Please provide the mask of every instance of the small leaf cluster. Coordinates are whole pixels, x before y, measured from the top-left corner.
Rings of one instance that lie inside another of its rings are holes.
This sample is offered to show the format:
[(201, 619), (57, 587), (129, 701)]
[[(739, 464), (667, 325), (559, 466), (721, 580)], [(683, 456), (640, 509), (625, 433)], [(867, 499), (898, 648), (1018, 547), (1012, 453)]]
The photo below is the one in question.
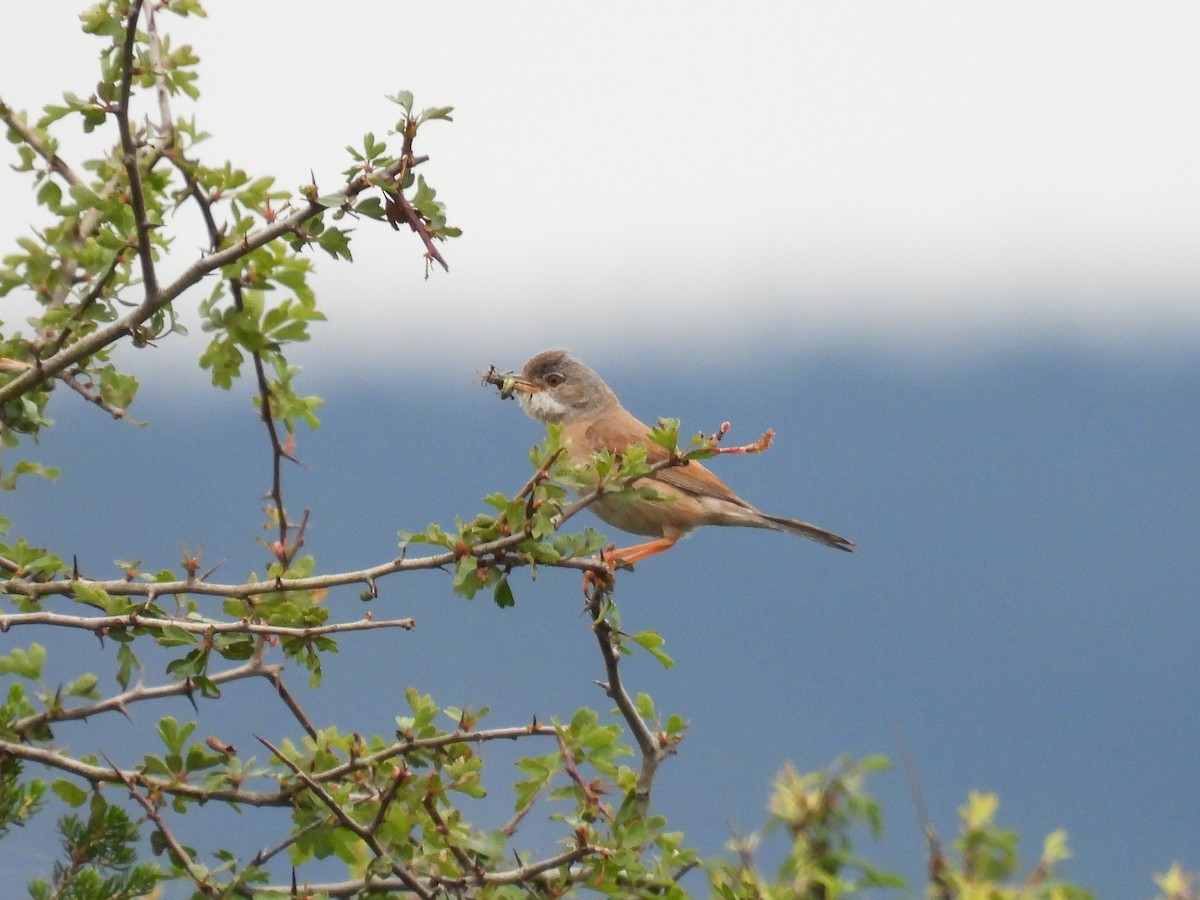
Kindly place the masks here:
[(853, 852), (852, 830), (865, 824), (876, 837), (882, 828), (878, 806), (863, 790), (866, 775), (887, 767), (887, 761), (879, 756), (857, 761), (843, 759), (830, 769), (800, 775), (790, 764), (776, 778), (768, 806), (770, 816), (764, 834), (783, 832), (788, 842), (788, 851), (774, 878), (765, 877), (752, 862), (761, 839), (758, 835), (736, 839), (729, 845), (740, 861), (715, 863), (709, 867), (709, 879), (715, 895), (726, 900), (805, 898), (833, 898), (851, 896), (867, 888), (902, 887), (901, 879), (874, 869)]
[(970, 791), (967, 802), (959, 810), (961, 829), (955, 844), (955, 853), (946, 855), (935, 854), (931, 861), (931, 879), (935, 886), (956, 896), (988, 896), (1003, 900), (1092, 900), (1092, 893), (1061, 878), (1056, 871), (1061, 863), (1070, 858), (1066, 832), (1060, 829), (1051, 833), (1044, 839), (1039, 860), (1031, 871), (1023, 874), (1018, 855), (1018, 833), (998, 826), (995, 819), (1000, 800), (994, 793)]
[(484, 588), (492, 587), (495, 602), (502, 607), (512, 606), (515, 601), (508, 577), (516, 565), (552, 565), (564, 559), (589, 555), (603, 547), (604, 538), (592, 528), (574, 534), (557, 531), (569, 497), (568, 484), (585, 484), (579, 469), (565, 460), (560, 429), (552, 427), (545, 442), (531, 450), (530, 457), (535, 473), (525, 489), (512, 496), (497, 492), (484, 499), (494, 512), (479, 514), (467, 523), (457, 518), (452, 533), (433, 522), (424, 532), (400, 532), (401, 548), (414, 544), (433, 544), (450, 550), (455, 557), (453, 585), (455, 592), (469, 599)]

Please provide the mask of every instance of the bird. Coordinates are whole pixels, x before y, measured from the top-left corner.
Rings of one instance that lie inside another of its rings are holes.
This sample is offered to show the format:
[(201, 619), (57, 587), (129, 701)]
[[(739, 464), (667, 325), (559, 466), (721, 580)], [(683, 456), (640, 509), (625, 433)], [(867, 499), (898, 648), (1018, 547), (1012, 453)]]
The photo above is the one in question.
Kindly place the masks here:
[[(702, 525), (739, 526), (768, 529), (802, 537), (850, 553), (857, 545), (841, 535), (795, 519), (767, 514), (746, 502), (700, 462), (690, 461), (685, 465), (662, 468), (632, 483), (634, 487), (650, 487), (661, 499), (602, 494), (590, 507), (600, 519), (617, 529), (652, 540), (604, 553), (604, 559), (631, 564), (672, 548), (682, 536)], [(645, 445), (649, 464), (667, 460), (668, 451), (650, 440), (651, 429), (627, 410), (599, 375), (565, 349), (550, 349), (532, 356), (520, 372), (505, 381), (527, 414), (537, 421), (560, 424), (569, 459), (576, 464), (587, 463), (598, 449), (622, 452), (631, 445)]]

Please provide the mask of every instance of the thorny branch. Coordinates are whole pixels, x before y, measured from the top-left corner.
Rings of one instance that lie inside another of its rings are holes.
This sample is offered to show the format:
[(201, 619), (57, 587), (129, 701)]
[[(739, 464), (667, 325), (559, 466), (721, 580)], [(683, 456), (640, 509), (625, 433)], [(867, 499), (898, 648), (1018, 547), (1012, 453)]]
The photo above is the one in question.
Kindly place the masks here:
[[(483, 873), (480, 879), (485, 885), (523, 885), (536, 884), (557, 870), (568, 869), (587, 857), (600, 854), (600, 849), (588, 846), (576, 847), (539, 861), (521, 865), (509, 870)], [(350, 897), (358, 895), (367, 889), (388, 895), (405, 891), (406, 884), (398, 879), (352, 879), (341, 882), (302, 884), (305, 895), (318, 895), (332, 897)], [(255, 890), (267, 895), (295, 896), (290, 886), (265, 886)], [(439, 877), (435, 883), (453, 892), (466, 887), (465, 883)], [(247, 896), (256, 895), (254, 891), (247, 889), (238, 893)]]
[[(136, 249), (145, 294), (127, 314), (69, 344), (70, 324), (35, 347), (38, 355), (51, 351), (35, 364), (0, 359), (0, 370), (17, 376), (0, 387), (0, 404), (54, 377), (116, 418), (126, 417), (125, 411), (106, 401), (75, 367), (140, 326), (208, 274), (291, 232), (329, 207), (310, 196), (306, 205), (221, 249), (222, 238), (207, 198), (180, 156), (168, 155), (185, 179), (207, 227), (210, 251), (165, 287), (158, 283), (152, 234), (158, 223), (151, 221), (142, 178), (172, 147), (174, 131), (153, 2), (133, 0), (124, 28), (119, 99), (114, 108), (137, 241), (118, 252), (81, 301), (78, 313), (99, 300), (114, 275)], [(94, 766), (60, 752), (0, 739), (0, 758), (22, 759), (72, 774), (93, 784), (122, 783), (160, 833), (172, 856), (206, 896), (217, 891), (158, 812), (164, 795), (261, 807), (290, 807), (300, 792), (310, 791), (339, 823), (360, 838), (379, 859), (389, 859), (376, 834), (401, 782), (399, 777), (380, 795), (380, 810), (370, 825), (361, 825), (324, 786), (395, 757), (458, 743), (557, 736), (568, 775), (583, 792), (589, 806), (604, 811), (596, 792), (583, 778), (559, 732), (536, 722), (526, 727), (457, 732), (424, 739), (404, 738), (383, 749), (317, 772), (304, 771), (263, 738), (259, 739), (297, 778), (274, 792), (190, 783), (184, 778), (159, 778), (134, 769)], [(184, 594), (246, 598), (282, 591), (308, 591), (356, 583), (366, 583), (374, 596), (376, 579), (395, 572), (451, 566), (464, 554), (459, 550), (413, 559), (401, 557), (368, 569), (309, 578), (212, 585), (202, 577), (167, 583), (70, 579), (39, 581), (23, 578), (19, 564), (0, 558), (0, 567), (15, 576), (0, 582), (0, 591), (32, 598), (75, 595), (75, 586), (85, 584), (114, 596), (156, 598)], [(308, 639), (320, 635), (380, 628), (413, 628), (412, 619), (348, 622), (305, 628), (290, 628), (253, 622), (161, 617), (142, 609), (130, 614), (87, 617), (40, 611), (0, 616), (0, 633), (16, 625), (46, 625), (89, 630), (101, 636), (115, 629), (177, 629), (206, 636), (236, 633)], [(308, 890), (341, 897), (367, 889), (401, 891), (423, 898), (463, 892), (470, 884), (527, 884), (605, 852), (577, 837), (578, 845), (553, 857), (504, 871), (482, 872), (461, 847), (449, 846), (462, 871), (462, 878), (414, 874), (404, 861), (390, 860), (393, 877), (308, 886)], [(603, 686), (632, 730), (643, 757), (636, 798), (640, 813), (648, 812), (652, 780), (659, 762), (673, 751), (672, 739), (652, 734), (620, 680), (618, 638), (605, 616), (607, 593), (589, 598), (589, 608), (608, 676)], [(293, 458), (277, 429), (262, 355), (251, 352), (273, 459), (272, 498), (280, 529), (276, 555), (286, 566), (303, 541), (304, 525), (290, 526), (283, 505), (281, 461)], [(134, 703), (193, 693), (192, 682), (186, 681), (153, 687), (139, 685), (116, 696), (70, 709), (50, 709), (11, 724), (18, 737), (52, 723), (84, 719), (113, 710), (126, 715)], [(138, 21), (144, 13), (159, 109), (158, 141), (150, 145), (136, 134), (129, 121)], [(260, 644), (252, 660), (208, 677), (216, 685), (258, 676), (269, 680), (309, 737), (319, 735), (283, 682), (281, 665), (263, 665)], [(372, 185), (391, 183), (423, 160), (412, 154), (413, 128), (408, 128), (400, 160), (383, 171), (354, 177), (337, 193), (348, 201)], [(67, 183), (82, 184), (75, 172), (0, 102), (0, 118)], [(528, 530), (466, 548), (471, 555), (512, 566), (531, 564), (518, 547), (531, 536)], [(400, 188), (388, 194), (425, 245), (427, 258), (446, 266), (423, 222)], [(552, 523), (555, 529), (616, 485), (602, 485), (561, 510)], [(567, 558), (546, 564), (609, 576), (608, 564), (599, 559)], [(535, 473), (516, 496), (530, 499), (558, 461), (555, 453)], [(63, 257), (60, 304), (74, 284), (75, 261)], [(97, 228), (101, 219), (90, 210), (81, 216), (77, 234), (85, 237)], [(448, 830), (431, 794), (424, 804), (435, 827)], [(300, 829), (286, 841), (258, 855), (261, 863), (304, 835)], [(687, 464), (686, 456), (675, 453), (648, 471)], [(229, 279), (234, 307), (243, 309), (242, 283)], [(123, 188), (118, 177), (102, 193)], [(513, 830), (533, 801), (510, 824)], [(292, 527), (299, 529), (290, 547), (288, 537)], [(254, 893), (238, 884), (235, 893)]]
[(128, 789), (131, 795), (143, 809), (162, 837), (177, 864), (186, 871), (201, 893), (207, 896), (216, 896), (219, 892), (208, 882), (203, 869), (198, 867), (188, 850), (180, 843), (161, 816), (156, 805), (139, 790), (135, 781), (123, 773), (105, 756), (115, 775)]
[(128, 628), (140, 628), (149, 630), (176, 629), (195, 634), (249, 634), (298, 638), (304, 640), (323, 635), (362, 631), (383, 628), (399, 628), (410, 631), (415, 627), (415, 621), (410, 618), (395, 620), (377, 620), (367, 619), (351, 622), (342, 622), (300, 628), (256, 623), (243, 620), (223, 622), (182, 618), (164, 618), (136, 612), (130, 614), (90, 617), (60, 614), (46, 611), (0, 615), (0, 632), (8, 631), (9, 627), (27, 625), (47, 625), (93, 631), (102, 636), (114, 630)]
[[(429, 738), (400, 740), (377, 752), (360, 756), (322, 771), (306, 774), (311, 781), (322, 784), (337, 781), (382, 762), (412, 753), (419, 753), (455, 744), (519, 740), (531, 737), (554, 737), (554, 728), (541, 725), (520, 726), (472, 731), (458, 731)], [(176, 779), (160, 778), (131, 770), (122, 770), (120, 774), (133, 779), (151, 791), (198, 800), (209, 800), (257, 807), (286, 807), (292, 805), (294, 796), (305, 787), (301, 784), (293, 784), (274, 791), (253, 791), (240, 788), (199, 785)], [(95, 785), (124, 781), (110, 768), (85, 763), (57, 751), (0, 739), (0, 757), (9, 756), (32, 762), (75, 775)]]
[[(410, 116), (405, 123), (404, 137), (400, 159), (401, 167), (397, 175), (397, 185), (395, 191), (387, 190), (387, 205), (389, 216), (394, 228), (398, 227), (395, 220), (401, 216), (413, 231), (419, 235), (426, 249), (426, 258), (437, 262), (448, 272), (448, 264), (434, 245), (433, 238), (425, 224), (403, 192), (404, 179), (410, 169), (419, 164), (422, 160), (413, 155), (413, 142), (416, 132), (416, 121)], [(399, 217), (395, 213), (397, 206), (401, 212)]]
[(674, 751), (674, 742), (666, 737), (652, 732), (637, 710), (636, 704), (625, 688), (620, 675), (620, 651), (615, 632), (606, 615), (611, 598), (606, 590), (597, 590), (588, 599), (588, 609), (606, 670), (607, 681), (600, 684), (606, 694), (614, 701), (638, 744), (642, 759), (635, 790), (635, 804), (640, 815), (645, 816), (649, 812), (654, 778), (660, 763)]
[[(89, 402), (97, 406), (116, 419), (126, 419), (135, 424), (141, 425), (145, 424), (129, 416), (125, 409), (117, 406), (104, 399), (100, 392), (92, 385), (81, 382), (75, 373), (60, 370), (54, 377), (65, 384)], [(0, 373), (19, 373), (37, 368), (34, 364), (15, 359), (0, 358)]]
[[(18, 735), (24, 735), (47, 724), (76, 720), (84, 720), (104, 712), (117, 711), (129, 718), (128, 708), (134, 704), (143, 701), (188, 694), (192, 689), (190, 682), (185, 681), (146, 688), (142, 683), (125, 692), (93, 703), (70, 709), (52, 709), (17, 720), (11, 726), (12, 731)], [(270, 679), (273, 673), (283, 670), (281, 665), (266, 666), (257, 660), (252, 660), (240, 666), (210, 675), (210, 680), (215, 684), (223, 684), (252, 677), (264, 677)]]
[[(285, 458), (296, 461), (280, 439), (273, 412), (270, 388), (261, 352), (256, 349), (250, 351), (260, 403), (260, 418), (267, 432), (272, 458), (272, 477), (270, 494), (278, 529), (276, 556), (287, 566), (302, 543), (303, 533), (299, 533), (291, 548), (288, 543), (289, 525), (283, 500), (282, 477), (282, 463)], [(177, 158), (173, 161), (185, 180), (190, 194), (200, 210), (210, 244), (210, 252), (219, 251), (222, 235), (214, 217), (210, 198), (203, 192), (183, 159)], [(234, 306), (239, 311), (244, 309), (243, 285), (238, 277), (230, 277), (228, 283)]]
[[(75, 584), (82, 583), (113, 596), (161, 597), (185, 594), (245, 598), (272, 592), (309, 591), (355, 584), (373, 585), (380, 578), (403, 571), (436, 569), (454, 565), (463, 554), (452, 549), (442, 553), (413, 558), (402, 555), (389, 562), (360, 570), (301, 578), (228, 584), (213, 583), (194, 578), (172, 582), (142, 582), (119, 579), (100, 581), (81, 579), (61, 579), (37, 581), (16, 577), (0, 581), (0, 592), (35, 598), (51, 596), (73, 596)], [(530, 538), (529, 531), (521, 531), (492, 540), (480, 542), (466, 548), (466, 553), (481, 559), (492, 557), (514, 566), (531, 565), (531, 559), (521, 556), (518, 546)], [(556, 530), (604, 494), (613, 490), (614, 485), (601, 485), (563, 508), (552, 520), (552, 527)], [(601, 577), (608, 577), (611, 571), (607, 563), (595, 557), (568, 557), (542, 565), (592, 572)], [(675, 455), (649, 466), (648, 473), (686, 464), (686, 457)], [(19, 621), (12, 615), (0, 615), (0, 633)], [(646, 476), (641, 474), (625, 480), (626, 485)]]
[[(358, 824), (326, 790), (264, 738), (258, 737), (259, 741), (270, 750), (275, 757), (292, 771), (294, 775), (308, 787), (339, 821), (343, 826), (352, 832), (369, 847), (377, 859), (391, 859), (371, 829)], [(408, 889), (423, 900), (432, 900), (432, 896), (398, 860), (392, 860), (390, 866), (393, 872)]]
[[(106, 325), (93, 331), (43, 360), (38, 370), (30, 369), (0, 387), (0, 403), (19, 397), (37, 384), (112, 344), (163, 309), (208, 274), (236, 261), (248, 253), (295, 231), (307, 221), (323, 213), (326, 207), (315, 200), (310, 200), (289, 215), (277, 218), (260, 229), (246, 234), (235, 244), (201, 258), (190, 265), (171, 283), (152, 292), (147, 290), (144, 299), (127, 313)], [(397, 162), (372, 176), (361, 174), (333, 193), (350, 200), (372, 187), (378, 178), (394, 178), (401, 164)]]

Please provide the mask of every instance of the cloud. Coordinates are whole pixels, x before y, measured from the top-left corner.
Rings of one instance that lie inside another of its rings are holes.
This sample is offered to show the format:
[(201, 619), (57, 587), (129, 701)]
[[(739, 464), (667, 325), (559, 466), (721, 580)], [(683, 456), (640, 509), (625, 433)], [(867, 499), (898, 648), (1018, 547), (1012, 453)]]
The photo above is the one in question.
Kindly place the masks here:
[[(262, 0), (253, 4), (210, 3), (210, 18), (168, 26), (204, 57), (199, 124), (215, 135), (204, 150), (258, 172), (278, 172), (282, 185), (333, 184), (347, 161), (342, 147), (368, 129), (382, 135), (397, 117), (382, 95), (408, 87), (427, 105), (455, 104), (456, 121), (423, 134), (428, 175), (466, 236), (443, 248), (453, 271), (425, 282), (413, 236), (365, 226), (356, 235), (353, 267), (319, 259), (321, 293), (338, 340), (328, 344), (338, 365), (396, 356), (476, 358), (497, 348), (598, 344), (633, 356), (652, 346), (741, 348), (766, 341), (793, 348), (857, 346), (912, 357), (1058, 339), (1124, 353), (1200, 344), (1200, 269), (1195, 252), (1200, 223), (1200, 110), (1192, 100), (1199, 77), (1200, 7), (1179, 1), (1136, 10), (1118, 3), (964, 5), (951, 2), (838, 4), (611, 3), (588, 7), (539, 1), (510, 7), (471, 2), (418, 9), (365, 0), (347, 9)], [(54, 98), (50, 88), (87, 86), (95, 40), (71, 33), (73, 2), (20, 7), (17, 29), (31, 38), (0, 64), (8, 101), (30, 107)], [(19, 177), (0, 179), (7, 208), (25, 209)]]

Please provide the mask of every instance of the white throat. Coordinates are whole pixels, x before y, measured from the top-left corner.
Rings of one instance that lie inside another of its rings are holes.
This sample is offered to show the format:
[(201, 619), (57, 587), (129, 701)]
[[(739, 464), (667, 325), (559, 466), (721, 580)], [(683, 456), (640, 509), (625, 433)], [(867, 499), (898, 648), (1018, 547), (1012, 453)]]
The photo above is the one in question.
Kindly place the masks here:
[(530, 417), (542, 421), (558, 421), (567, 415), (570, 410), (569, 407), (555, 399), (544, 391), (539, 391), (532, 394), (518, 394), (518, 399), (523, 409)]

